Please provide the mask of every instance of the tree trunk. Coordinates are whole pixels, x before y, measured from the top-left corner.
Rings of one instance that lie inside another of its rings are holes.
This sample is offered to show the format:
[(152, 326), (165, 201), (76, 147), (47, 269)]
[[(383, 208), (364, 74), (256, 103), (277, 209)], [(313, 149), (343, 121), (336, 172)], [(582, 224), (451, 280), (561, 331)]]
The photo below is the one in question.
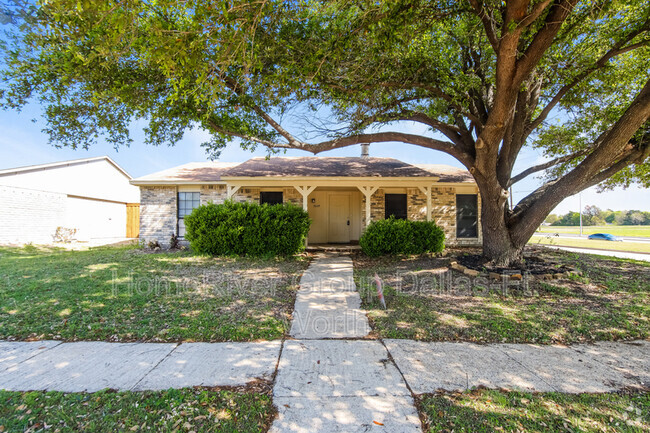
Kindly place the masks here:
[(481, 222), (483, 242), (483, 256), (491, 264), (495, 266), (518, 266), (523, 258), (522, 254), (525, 246), (539, 226), (548, 214), (541, 212), (526, 216), (525, 220), (515, 221), (508, 221), (509, 208), (507, 203), (508, 197), (501, 193), (501, 188), (483, 188), (479, 185), (481, 197)]
[(507, 196), (501, 194), (501, 187), (491, 188), (480, 189), (481, 197), (481, 223), (483, 242), (483, 256), (491, 264), (495, 266), (509, 266), (514, 265), (521, 261), (523, 249), (526, 243), (514, 243), (506, 220), (507, 214)]

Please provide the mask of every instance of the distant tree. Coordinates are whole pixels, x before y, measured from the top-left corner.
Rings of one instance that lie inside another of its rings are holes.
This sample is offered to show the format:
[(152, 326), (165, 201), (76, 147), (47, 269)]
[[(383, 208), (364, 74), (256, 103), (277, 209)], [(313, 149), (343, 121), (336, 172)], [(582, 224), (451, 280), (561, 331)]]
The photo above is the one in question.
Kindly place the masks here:
[(598, 225), (598, 221), (603, 221), (600, 217), (602, 210), (596, 206), (586, 205), (583, 210), (583, 225)]
[(625, 223), (627, 225), (640, 225), (644, 224), (645, 220), (645, 216), (642, 212), (635, 210), (628, 212), (627, 217)]
[(616, 212), (615, 213), (615, 224), (620, 225), (626, 225), (628, 220), (628, 211), (618, 211)]
[(571, 211), (566, 214), (562, 216), (554, 223), (551, 225), (558, 226), (578, 226), (580, 223), (580, 213)]
[(557, 214), (549, 214), (545, 220), (546, 223), (551, 224), (555, 223), (559, 218)]
[(602, 216), (605, 222), (609, 224), (613, 224), (615, 221), (615, 212), (610, 209), (603, 211)]

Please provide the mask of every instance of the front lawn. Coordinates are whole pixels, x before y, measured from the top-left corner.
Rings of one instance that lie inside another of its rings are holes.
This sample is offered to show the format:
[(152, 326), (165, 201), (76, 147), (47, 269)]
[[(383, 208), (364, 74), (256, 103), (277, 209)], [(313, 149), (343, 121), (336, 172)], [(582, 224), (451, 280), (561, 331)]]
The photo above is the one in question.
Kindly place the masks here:
[(261, 432), (266, 431), (275, 413), (270, 396), (264, 393), (228, 390), (183, 389), (158, 392), (121, 392), (103, 391), (95, 393), (25, 392), (10, 392), (0, 390), (0, 432), (48, 431), (57, 432), (90, 431), (95, 432), (137, 431), (168, 432)]
[(537, 394), (488, 390), (474, 390), (461, 393), (445, 393), (421, 396), (419, 406), (425, 422), (427, 432), (492, 432), (497, 431), (520, 432), (636, 432), (650, 431), (650, 394), (642, 393), (625, 395), (621, 394), (578, 394), (543, 393)]
[(77, 251), (32, 247), (18, 248), (0, 247), (0, 339), (16, 340), (33, 339), (127, 341), (238, 341), (281, 338), (288, 329), (299, 277), (307, 265), (306, 257), (286, 259), (214, 258), (193, 255), (189, 252), (147, 252), (134, 247), (106, 247)]
[[(355, 256), (355, 275), (365, 308), (374, 330), (381, 337), (436, 341), (503, 342), (522, 343), (572, 343), (602, 340), (620, 340), (645, 339), (650, 337), (650, 263), (601, 257), (597, 256), (545, 250), (538, 253), (549, 260), (578, 267), (584, 273), (584, 277), (573, 277), (551, 281), (536, 281), (530, 284), (528, 292), (513, 285), (504, 295), (501, 285), (486, 279), (474, 279), (447, 268), (448, 258), (419, 257), (370, 259), (362, 255)], [(387, 286), (384, 290), (387, 307), (386, 311), (379, 303), (373, 278), (376, 272)]]

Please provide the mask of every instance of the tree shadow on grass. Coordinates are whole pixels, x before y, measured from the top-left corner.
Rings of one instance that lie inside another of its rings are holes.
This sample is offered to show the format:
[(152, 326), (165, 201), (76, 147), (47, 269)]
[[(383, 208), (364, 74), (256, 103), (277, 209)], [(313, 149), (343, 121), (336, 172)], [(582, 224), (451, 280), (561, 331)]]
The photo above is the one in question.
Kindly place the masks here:
[(418, 406), (426, 422), (429, 432), (482, 432), (505, 431), (541, 432), (556, 431), (633, 432), (649, 431), (650, 427), (650, 395), (646, 393), (620, 394), (579, 394), (541, 393), (534, 394), (514, 391), (502, 391), (479, 389), (460, 393), (442, 393), (419, 396)]

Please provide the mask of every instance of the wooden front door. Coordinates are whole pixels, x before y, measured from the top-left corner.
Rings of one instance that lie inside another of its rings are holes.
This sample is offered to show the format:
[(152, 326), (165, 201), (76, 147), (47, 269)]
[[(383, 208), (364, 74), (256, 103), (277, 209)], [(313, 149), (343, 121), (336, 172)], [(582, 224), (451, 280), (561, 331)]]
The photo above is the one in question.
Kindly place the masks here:
[(350, 243), (350, 193), (346, 194), (331, 194), (329, 197), (329, 214), (328, 237), (328, 243)]
[(127, 226), (126, 229), (126, 237), (131, 238), (135, 238), (139, 237), (140, 213), (140, 203), (130, 203), (126, 205), (127, 218), (126, 219)]

